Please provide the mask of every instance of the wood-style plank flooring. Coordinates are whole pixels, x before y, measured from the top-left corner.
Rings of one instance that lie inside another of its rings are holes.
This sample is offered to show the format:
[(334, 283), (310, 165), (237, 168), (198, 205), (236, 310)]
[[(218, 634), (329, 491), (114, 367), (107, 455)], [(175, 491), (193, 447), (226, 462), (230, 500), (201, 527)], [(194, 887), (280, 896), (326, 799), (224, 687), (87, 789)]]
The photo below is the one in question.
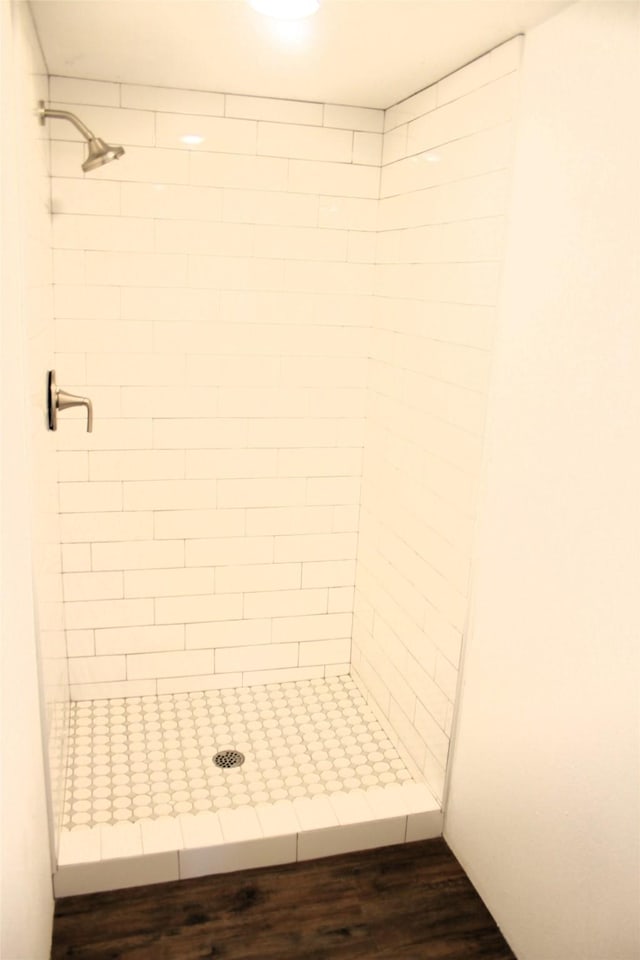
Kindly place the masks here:
[(486, 960), (516, 960), (464, 872), (442, 838), (313, 861), (64, 899), (56, 904), (52, 960), (255, 960)]

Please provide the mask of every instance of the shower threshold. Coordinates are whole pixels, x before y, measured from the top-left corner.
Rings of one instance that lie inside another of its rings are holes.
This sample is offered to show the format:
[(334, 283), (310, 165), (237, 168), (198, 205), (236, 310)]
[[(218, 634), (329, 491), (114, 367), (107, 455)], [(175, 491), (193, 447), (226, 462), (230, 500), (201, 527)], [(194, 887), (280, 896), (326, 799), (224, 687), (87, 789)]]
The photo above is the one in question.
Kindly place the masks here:
[[(94, 892), (291, 862), (439, 836), (442, 831), (442, 813), (427, 787), (413, 778), (350, 675), (294, 682), (113, 700), (75, 702), (72, 711), (64, 816), (54, 888), (57, 897)], [(213, 763), (216, 753), (238, 753), (244, 760), (223, 768)]]

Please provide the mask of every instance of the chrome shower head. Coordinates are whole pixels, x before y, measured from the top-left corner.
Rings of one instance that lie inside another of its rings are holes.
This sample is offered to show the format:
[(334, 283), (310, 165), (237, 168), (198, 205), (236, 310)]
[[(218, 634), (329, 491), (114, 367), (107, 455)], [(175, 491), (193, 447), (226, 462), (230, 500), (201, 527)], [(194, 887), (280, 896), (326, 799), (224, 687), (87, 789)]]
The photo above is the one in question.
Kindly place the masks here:
[(119, 145), (111, 145), (96, 136), (87, 141), (89, 150), (87, 158), (82, 164), (83, 171), (88, 172), (113, 160), (120, 158), (125, 152), (123, 147)]
[(111, 145), (93, 134), (91, 130), (71, 112), (45, 108), (44, 101), (39, 101), (38, 115), (42, 126), (48, 118), (62, 119), (67, 120), (74, 125), (88, 142), (88, 156), (82, 164), (83, 171), (89, 172), (113, 160), (118, 159), (125, 153), (124, 148), (119, 145)]

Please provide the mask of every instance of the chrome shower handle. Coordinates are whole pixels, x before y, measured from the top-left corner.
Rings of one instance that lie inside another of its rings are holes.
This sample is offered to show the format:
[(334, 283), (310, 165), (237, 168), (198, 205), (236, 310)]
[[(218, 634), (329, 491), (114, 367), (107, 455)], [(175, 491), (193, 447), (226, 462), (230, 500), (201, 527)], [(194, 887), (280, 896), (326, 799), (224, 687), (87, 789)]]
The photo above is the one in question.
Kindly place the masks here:
[(92, 403), (89, 398), (71, 394), (57, 387), (55, 377), (55, 371), (51, 370), (48, 374), (48, 392), (47, 396), (48, 408), (48, 421), (50, 430), (57, 430), (57, 412), (76, 406), (85, 406), (87, 413), (87, 432), (92, 432), (93, 424), (93, 412)]

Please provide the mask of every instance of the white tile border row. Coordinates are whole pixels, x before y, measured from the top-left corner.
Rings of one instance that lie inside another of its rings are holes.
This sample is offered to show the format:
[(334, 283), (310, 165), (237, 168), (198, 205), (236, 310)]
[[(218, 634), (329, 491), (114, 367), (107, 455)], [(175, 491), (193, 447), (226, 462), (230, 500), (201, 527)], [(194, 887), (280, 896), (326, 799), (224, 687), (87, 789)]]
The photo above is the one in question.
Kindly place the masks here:
[(141, 822), (62, 831), (58, 864), (53, 880), (56, 898), (294, 862), (440, 836), (442, 832), (442, 811), (424, 783), (409, 783), (278, 802), (197, 815), (188, 814)]

